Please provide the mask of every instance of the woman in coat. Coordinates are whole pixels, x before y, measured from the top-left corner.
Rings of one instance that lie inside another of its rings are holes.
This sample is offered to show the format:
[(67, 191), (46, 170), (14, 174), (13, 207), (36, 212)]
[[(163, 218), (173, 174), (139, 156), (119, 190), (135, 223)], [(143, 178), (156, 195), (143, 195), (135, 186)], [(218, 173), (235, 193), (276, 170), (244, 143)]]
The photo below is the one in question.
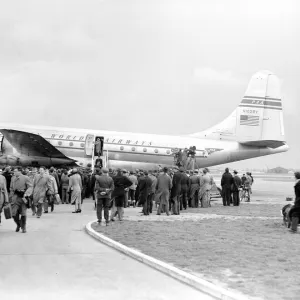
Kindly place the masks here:
[(7, 185), (5, 177), (2, 175), (0, 175), (0, 224), (1, 222), (1, 215), (4, 204), (8, 202), (9, 201), (7, 189)]
[(208, 174), (208, 170), (206, 169), (207, 168), (203, 169), (203, 174), (200, 178), (200, 182), (199, 199), (201, 202), (201, 207), (206, 208), (210, 206), (210, 202), (211, 194), (210, 192), (214, 183), (213, 177), (212, 176)]
[(81, 177), (78, 173), (76, 168), (75, 167), (72, 171), (72, 175), (69, 178), (69, 186), (68, 190), (71, 191), (72, 191), (71, 198), (71, 203), (74, 204), (75, 204), (75, 211), (71, 213), (81, 213), (81, 200), (82, 182)]

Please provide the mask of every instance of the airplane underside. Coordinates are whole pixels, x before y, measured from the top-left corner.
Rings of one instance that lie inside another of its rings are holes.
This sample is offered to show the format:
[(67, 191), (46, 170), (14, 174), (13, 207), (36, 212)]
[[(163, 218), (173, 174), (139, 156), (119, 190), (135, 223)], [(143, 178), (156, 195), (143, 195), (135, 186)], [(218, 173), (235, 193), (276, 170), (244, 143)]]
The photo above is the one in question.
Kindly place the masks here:
[[(223, 150), (212, 154), (207, 157), (196, 157), (193, 166), (189, 165), (185, 169), (198, 169), (248, 159), (277, 153), (285, 151), (286, 145), (282, 145), (276, 148), (262, 147), (251, 147), (240, 145), (234, 144), (236, 149), (232, 148), (228, 150)], [(115, 169), (118, 168), (124, 168), (128, 170), (142, 169), (153, 170), (166, 166), (169, 167), (175, 166), (174, 160), (174, 156), (159, 156), (140, 154), (133, 154), (105, 151), (105, 147), (103, 153), (108, 153), (107, 167)], [(37, 167), (40, 166), (44, 166), (48, 167), (53, 166), (59, 167), (66, 166), (70, 167), (75, 166), (87, 166), (88, 164), (93, 165), (93, 157), (65, 157), (67, 159), (36, 156), (28, 156), (19, 154), (15, 151), (14, 155), (0, 155), (0, 165), (3, 167), (8, 165), (12, 166), (16, 165)]]

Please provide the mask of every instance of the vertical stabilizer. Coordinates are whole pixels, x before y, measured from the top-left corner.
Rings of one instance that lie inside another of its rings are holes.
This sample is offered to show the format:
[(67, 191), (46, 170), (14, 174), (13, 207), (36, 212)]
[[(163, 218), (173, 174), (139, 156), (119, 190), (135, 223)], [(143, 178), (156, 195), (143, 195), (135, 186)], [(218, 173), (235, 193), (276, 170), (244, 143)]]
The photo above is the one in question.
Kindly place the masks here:
[(276, 147), (285, 144), (284, 127), (283, 122), (282, 103), (279, 80), (271, 71), (260, 71), (253, 75), (248, 85), (245, 95), (237, 108), (233, 111), (231, 115), (221, 122), (214, 126), (202, 132), (190, 134), (190, 136), (198, 138), (233, 140), (255, 146), (269, 146)]
[(237, 110), (236, 137), (239, 142), (268, 141), (285, 141), (284, 132), (282, 110), (282, 103), (280, 91), (280, 83), (278, 78), (272, 73), (268, 71), (260, 71), (253, 75), (248, 86), (245, 94)]

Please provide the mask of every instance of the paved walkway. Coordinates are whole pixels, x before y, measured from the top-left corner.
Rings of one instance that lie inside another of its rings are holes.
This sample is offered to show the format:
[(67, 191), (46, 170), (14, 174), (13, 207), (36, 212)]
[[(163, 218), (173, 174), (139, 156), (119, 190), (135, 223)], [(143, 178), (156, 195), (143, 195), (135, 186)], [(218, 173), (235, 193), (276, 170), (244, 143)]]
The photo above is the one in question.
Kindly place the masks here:
[[(56, 206), (54, 212), (43, 216), (39, 219), (31, 216), (32, 211), (28, 210), (28, 225), (26, 234), (15, 232), (15, 223), (11, 220), (5, 220), (2, 213), (2, 225), (0, 225), (0, 299), (11, 300), (33, 300), (88, 299), (140, 299), (200, 299), (207, 300), (211, 298), (165, 275), (102, 244), (86, 234), (83, 228), (90, 221), (96, 219), (92, 201), (86, 199), (83, 208), (83, 214), (72, 214), (73, 206), (67, 205)], [(137, 209), (125, 209), (126, 214), (136, 214)]]

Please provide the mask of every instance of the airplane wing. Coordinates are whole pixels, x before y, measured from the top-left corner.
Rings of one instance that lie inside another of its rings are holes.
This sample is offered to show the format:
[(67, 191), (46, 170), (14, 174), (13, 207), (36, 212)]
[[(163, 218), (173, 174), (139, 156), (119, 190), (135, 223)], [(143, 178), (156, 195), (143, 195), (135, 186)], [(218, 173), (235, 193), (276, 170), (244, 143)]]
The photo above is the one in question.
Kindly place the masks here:
[(36, 156), (54, 158), (64, 159), (70, 161), (70, 163), (75, 161), (66, 156), (42, 137), (39, 135), (31, 133), (20, 131), (8, 129), (0, 129), (0, 131), (3, 135), (8, 141), (20, 154), (30, 156)]

